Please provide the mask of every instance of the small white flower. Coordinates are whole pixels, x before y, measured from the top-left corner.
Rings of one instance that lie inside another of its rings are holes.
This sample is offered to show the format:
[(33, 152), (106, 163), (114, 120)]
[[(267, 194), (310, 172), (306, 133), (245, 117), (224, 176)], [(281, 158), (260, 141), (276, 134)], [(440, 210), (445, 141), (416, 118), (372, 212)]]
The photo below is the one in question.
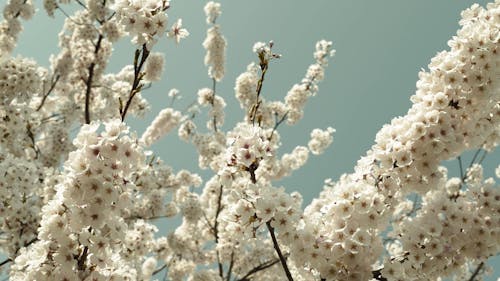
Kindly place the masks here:
[(184, 28), (182, 28), (182, 19), (178, 19), (173, 25), (167, 35), (170, 37), (172, 37), (175, 39), (176, 43), (179, 43), (181, 39), (182, 39), (186, 38), (189, 34), (189, 32)]

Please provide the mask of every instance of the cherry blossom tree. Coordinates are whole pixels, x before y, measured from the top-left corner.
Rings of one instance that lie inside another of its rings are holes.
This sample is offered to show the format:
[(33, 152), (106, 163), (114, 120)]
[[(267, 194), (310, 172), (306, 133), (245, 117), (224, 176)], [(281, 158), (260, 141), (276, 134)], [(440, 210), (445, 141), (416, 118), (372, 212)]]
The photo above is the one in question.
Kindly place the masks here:
[[(209, 1), (205, 7), (207, 29), (204, 62), (213, 85), (198, 90), (197, 99), (188, 109), (163, 108), (141, 136), (127, 125), (127, 118), (144, 116), (149, 104), (141, 93), (160, 79), (166, 58), (154, 48), (163, 35), (180, 44), (189, 33), (180, 19), (171, 20), (171, 3), (167, 0), (44, 0), (45, 13), (52, 18), (58, 10), (67, 16), (59, 38), (60, 52), (50, 57), (50, 67), (44, 68), (29, 58), (12, 56), (24, 21), (30, 19), (35, 11), (32, 0), (7, 0), (0, 25), (0, 190), (1, 252), (7, 257), (0, 265), (10, 280), (155, 280), (226, 281), (237, 280), (440, 280), (451, 277), (457, 280), (479, 280), (488, 270), (486, 261), (500, 252), (500, 189), (493, 178), (484, 178), (481, 161), (500, 141), (500, 0), (483, 7), (476, 4), (463, 12), (458, 33), (448, 41), (449, 48), (432, 58), (427, 70), (421, 70), (408, 114), (395, 118), (377, 133), (373, 147), (357, 163), (353, 172), (335, 181), (326, 179), (323, 191), (308, 206), (303, 206), (301, 193), (289, 192), (275, 183), (305, 165), (310, 155), (320, 155), (332, 144), (335, 128), (312, 129), (309, 142), (281, 155), (280, 126), (296, 124), (303, 116), (306, 102), (317, 94), (334, 51), (332, 41), (317, 41), (312, 62), (302, 80), (293, 85), (282, 100), (270, 100), (262, 89), (269, 69), (280, 57), (273, 42), (258, 42), (252, 47), (256, 58), (236, 80), (234, 91), (245, 117), (229, 130), (223, 131), (226, 103), (215, 87), (225, 75), (226, 40), (217, 19), (222, 16), (220, 3)], [(211, 172), (207, 180), (187, 170), (174, 171), (150, 149), (152, 144), (174, 130), (198, 152), (199, 167)], [(128, 37), (136, 49), (127, 65), (115, 74), (106, 70), (115, 42)], [(166, 233), (159, 233), (154, 219), (182, 216), (182, 224)], [(449, 176), (441, 161), (459, 158), (460, 177)], [(467, 150), (476, 151), (471, 163), (465, 167), (459, 157)], [(199, 110), (207, 110), (206, 129), (198, 127)], [(80, 8), (68, 15), (62, 7), (71, 4)], [(173, 88), (168, 95), (175, 101), (180, 92)], [(79, 132), (71, 134), (76, 124)], [(500, 166), (495, 173), (500, 179)]]

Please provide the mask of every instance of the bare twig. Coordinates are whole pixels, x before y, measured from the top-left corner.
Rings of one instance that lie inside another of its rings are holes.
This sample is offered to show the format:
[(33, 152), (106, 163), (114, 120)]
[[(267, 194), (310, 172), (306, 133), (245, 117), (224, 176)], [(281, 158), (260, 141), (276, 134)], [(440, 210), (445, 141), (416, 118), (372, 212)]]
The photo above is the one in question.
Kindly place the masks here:
[(45, 93), (40, 104), (37, 108), (36, 111), (39, 111), (43, 106), (46, 100), (46, 99), (51, 93), (54, 89), (56, 85), (59, 80), (60, 76), (56, 74), (55, 79), (53, 77), (51, 85), (49, 89), (46, 94)]
[(6, 259), (0, 263), (0, 267), (1, 267), (13, 261), (11, 258), (8, 258)]
[(484, 265), (484, 262), (481, 262), (477, 267), (468, 280), (469, 281), (474, 281), (475, 279), (478, 275)]
[[(213, 231), (216, 245), (219, 241), (218, 228), (218, 217), (219, 215), (222, 210), (222, 203), (223, 185), (220, 185), (219, 194), (217, 204), (217, 208), (215, 216), (215, 220), (213, 226)], [(219, 276), (223, 279), (223, 267), (222, 263), (220, 259), (220, 254), (218, 250), (216, 252), (217, 263), (218, 263)]]
[[(210, 102), (213, 109), (215, 103), (216, 89), (216, 79), (214, 78), (212, 78), (212, 98)], [(216, 127), (217, 122), (215, 114), (214, 113), (213, 120), (213, 124), (214, 132), (217, 132), (217, 125)]]
[(460, 177), (462, 180), (463, 181), (465, 179), (463, 167), (462, 162), (462, 160), (460, 156), (457, 157), (457, 158), (459, 166)]
[(478, 149), (477, 149), (469, 165), (470, 168), (474, 163), (482, 149), (480, 148)]
[(388, 279), (382, 276), (381, 270), (383, 269), (380, 269), (372, 271), (372, 277), (377, 280), (382, 281), (388, 281)]
[(267, 261), (257, 266), (252, 269), (246, 274), (241, 278), (236, 281), (249, 281), (251, 276), (256, 273), (271, 267), (276, 264), (280, 262), (280, 259), (277, 259), (273, 260)]
[(274, 232), (274, 228), (271, 225), (270, 221), (266, 222), (266, 224), (269, 231), (270, 235), (272, 239), (273, 245), (276, 252), (277, 253), (283, 268), (287, 277), (288, 281), (293, 281), (293, 278), (286, 262), (286, 259), (281, 250), (278, 243)]
[(226, 278), (226, 281), (230, 281), (231, 276), (233, 267), (234, 265), (234, 250), (231, 254), (230, 262)]
[(85, 267), (85, 262), (87, 258), (88, 254), (88, 248), (89, 247), (85, 246), (82, 253), (78, 259), (77, 263), (78, 269), (78, 270), (82, 271), (85, 270), (86, 266)]
[[(140, 83), (144, 75), (141, 71), (150, 53), (145, 44), (144, 43), (141, 50), (136, 50), (134, 58), (134, 78), (131, 90), (127, 101), (124, 108), (120, 108), (121, 120), (124, 121), (125, 117), (135, 95), (142, 90), (143, 84)], [(140, 56), (140, 61), (139, 59)]]
[(259, 100), (263, 84), (265, 77), (265, 75), (268, 69), (269, 64), (267, 60), (266, 60), (261, 57), (260, 60), (261, 60), (260, 64), (261, 70), (261, 76), (258, 82), (256, 92), (256, 103), (252, 108), (250, 113), (250, 117), (253, 125), (255, 124), (255, 121), (257, 114), (259, 108), (261, 103)]
[(164, 270), (167, 266), (167, 264), (164, 264), (163, 266), (159, 268), (154, 271), (153, 270), (152, 276), (153, 276), (159, 273)]
[(268, 139), (270, 142), (272, 138), (274, 133), (277, 129), (286, 119), (288, 115), (289, 111), (287, 111), (278, 121), (278, 116), (276, 112), (275, 115), (275, 124)]
[[(90, 64), (88, 71), (88, 77), (86, 81), (85, 105), (85, 122), (86, 124), (90, 124), (90, 97), (92, 85), (92, 81), (96, 64), (96, 62), (95, 61)], [(95, 46), (94, 53), (97, 58), (97, 55), (101, 47), (101, 44), (103, 39), (103, 35), (101, 34), (100, 33), (97, 42)]]

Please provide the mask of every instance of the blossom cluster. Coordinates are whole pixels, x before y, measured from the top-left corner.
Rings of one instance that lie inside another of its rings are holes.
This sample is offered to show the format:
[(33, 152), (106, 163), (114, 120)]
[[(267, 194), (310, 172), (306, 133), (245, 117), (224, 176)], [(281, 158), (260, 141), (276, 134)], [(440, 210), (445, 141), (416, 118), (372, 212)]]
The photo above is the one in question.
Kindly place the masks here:
[[(183, 28), (181, 19), (167, 28), (169, 0), (76, 1), (83, 8), (68, 16), (59, 37), (61, 51), (50, 58), (50, 66), (45, 68), (24, 57), (10, 57), (21, 28), (18, 17), (29, 19), (35, 11), (31, 0), (9, 0), (4, 8), (4, 20), (0, 25), (0, 159), (0, 250), (8, 257), (0, 266), (8, 265), (9, 280), (151, 280), (164, 271), (165, 279), (177, 281), (268, 280), (332, 281), (369, 280), (439, 280), (454, 275), (455, 280), (468, 280), (470, 271), (482, 276), (488, 258), (500, 253), (500, 189), (494, 179), (484, 177), (478, 153), (459, 177), (450, 177), (441, 162), (460, 156), (465, 150), (492, 151), (500, 141), (500, 0), (488, 4), (485, 8), (475, 5), (462, 13), (461, 28), (448, 43), (450, 50), (438, 53), (431, 61), (428, 71), (420, 71), (416, 94), (410, 98), (413, 104), (405, 116), (395, 118), (377, 133), (374, 146), (358, 161), (353, 173), (343, 175), (338, 181), (326, 180), (324, 190), (310, 204), (303, 206), (303, 196), (282, 186), (280, 181), (305, 165), (311, 155), (322, 155), (333, 142), (334, 128), (312, 129), (309, 141), (286, 152), (282, 151), (281, 125), (295, 125), (303, 117), (307, 100), (317, 94), (330, 58), (335, 52), (331, 41), (321, 40), (316, 43), (313, 64), (309, 66), (303, 79), (284, 94), (282, 100), (270, 100), (264, 86), (267, 74), (281, 57), (274, 42), (257, 42), (253, 47), (256, 58), (235, 81), (235, 96), (245, 114), (243, 120), (232, 124), (225, 124), (226, 97), (216, 89), (225, 74), (225, 54), (227, 43), (216, 21), (221, 14), (221, 4), (210, 0), (204, 9), (209, 28), (203, 44), (211, 87), (200, 88), (192, 107), (186, 110), (176, 110), (172, 102), (180, 96), (177, 89), (170, 90), (171, 105), (160, 111), (141, 136), (127, 126), (126, 117), (144, 115), (150, 107), (141, 93), (162, 77), (165, 57), (152, 49), (162, 35), (173, 37), (177, 43), (189, 33)], [(207, 176), (206, 180), (187, 170), (175, 171), (148, 148), (175, 128), (180, 139), (193, 145), (198, 154), (198, 164)], [(108, 73), (107, 67), (115, 41), (128, 35), (136, 47), (131, 62), (116, 73)], [(159, 233), (157, 225), (174, 217), (179, 218), (180, 224), (163, 235)], [(68, 0), (44, 0), (44, 7), (50, 17)], [(199, 108), (207, 111), (206, 129), (199, 128)], [(495, 172), (500, 179), (500, 165)]]
[[(334, 280), (368, 279), (383, 249), (381, 234), (387, 227), (391, 217), (405, 201), (408, 194), (413, 193), (423, 195), (425, 206), (417, 211), (415, 218), (409, 216), (399, 225), (393, 225), (400, 235), (394, 235), (395, 242), (386, 245), (392, 248), (383, 266), (383, 276), (392, 280), (419, 280), (424, 276), (429, 279), (439, 276), (447, 276), (466, 263), (476, 260), (483, 261), (489, 256), (496, 254), (498, 250), (487, 242), (484, 250), (485, 256), (453, 252), (453, 247), (461, 244), (451, 238), (463, 232), (457, 224), (449, 220), (451, 214), (435, 212), (428, 209), (426, 200), (440, 200), (436, 207), (450, 205), (450, 211), (460, 207), (468, 216), (478, 212), (474, 203), (478, 198), (453, 201), (442, 193), (446, 184), (446, 177), (439, 165), (441, 161), (458, 156), (467, 149), (481, 148), (489, 150), (498, 145), (499, 128), (498, 123), (499, 104), (498, 77), (500, 62), (498, 52), (499, 33), (498, 16), (500, 2), (488, 4), (487, 10), (476, 5), (463, 13), (462, 28), (449, 43), (451, 50), (439, 53), (431, 62), (428, 72), (420, 72), (416, 95), (411, 98), (413, 105), (406, 116), (393, 119), (391, 124), (385, 125), (377, 134), (374, 147), (358, 163), (353, 174), (346, 175), (337, 183), (331, 183), (313, 203), (307, 207), (304, 214), (308, 221), (314, 221), (318, 238), (328, 243), (331, 251), (340, 246), (339, 251), (347, 254), (321, 259), (315, 266), (323, 275)], [(370, 249), (362, 250), (364, 244), (352, 236), (359, 231), (364, 232)], [(332, 222), (332, 216), (346, 213), (347, 222)], [(429, 251), (436, 243), (445, 248), (445, 253)], [(435, 226), (438, 221), (451, 226), (442, 234), (443, 226)], [(498, 238), (497, 227), (492, 225), (494, 240)], [(463, 247), (472, 247), (476, 241), (469, 238), (470, 246)], [(321, 269), (325, 262), (333, 266)], [(482, 219), (477, 222), (479, 226), (486, 222)], [(426, 224), (435, 231), (424, 229)], [(359, 222), (359, 226), (350, 226)], [(439, 235), (444, 237), (437, 241)], [(474, 220), (470, 216), (466, 220)]]

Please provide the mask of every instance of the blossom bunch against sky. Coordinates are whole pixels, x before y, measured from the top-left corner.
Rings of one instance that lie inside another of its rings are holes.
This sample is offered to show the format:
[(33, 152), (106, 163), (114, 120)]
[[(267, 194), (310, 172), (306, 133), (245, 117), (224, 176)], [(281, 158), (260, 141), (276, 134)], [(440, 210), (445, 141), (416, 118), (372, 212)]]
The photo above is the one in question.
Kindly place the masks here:
[(498, 276), (500, 190), (496, 182), (500, 177), (499, 154), (496, 150), (500, 137), (500, 1), (460, 1), (431, 1), (368, 3), (360, 1), (316, 1), (291, 6), (289, 1), (228, 1), (201, 3), (161, 0), (46, 0), (42, 3), (19, 0), (6, 1), (0, 31), (0, 129), (1, 219), (0, 249), (5, 257), (2, 267), (12, 280), (151, 280), (158, 279), (198, 281), (257, 280), (495, 280)]

